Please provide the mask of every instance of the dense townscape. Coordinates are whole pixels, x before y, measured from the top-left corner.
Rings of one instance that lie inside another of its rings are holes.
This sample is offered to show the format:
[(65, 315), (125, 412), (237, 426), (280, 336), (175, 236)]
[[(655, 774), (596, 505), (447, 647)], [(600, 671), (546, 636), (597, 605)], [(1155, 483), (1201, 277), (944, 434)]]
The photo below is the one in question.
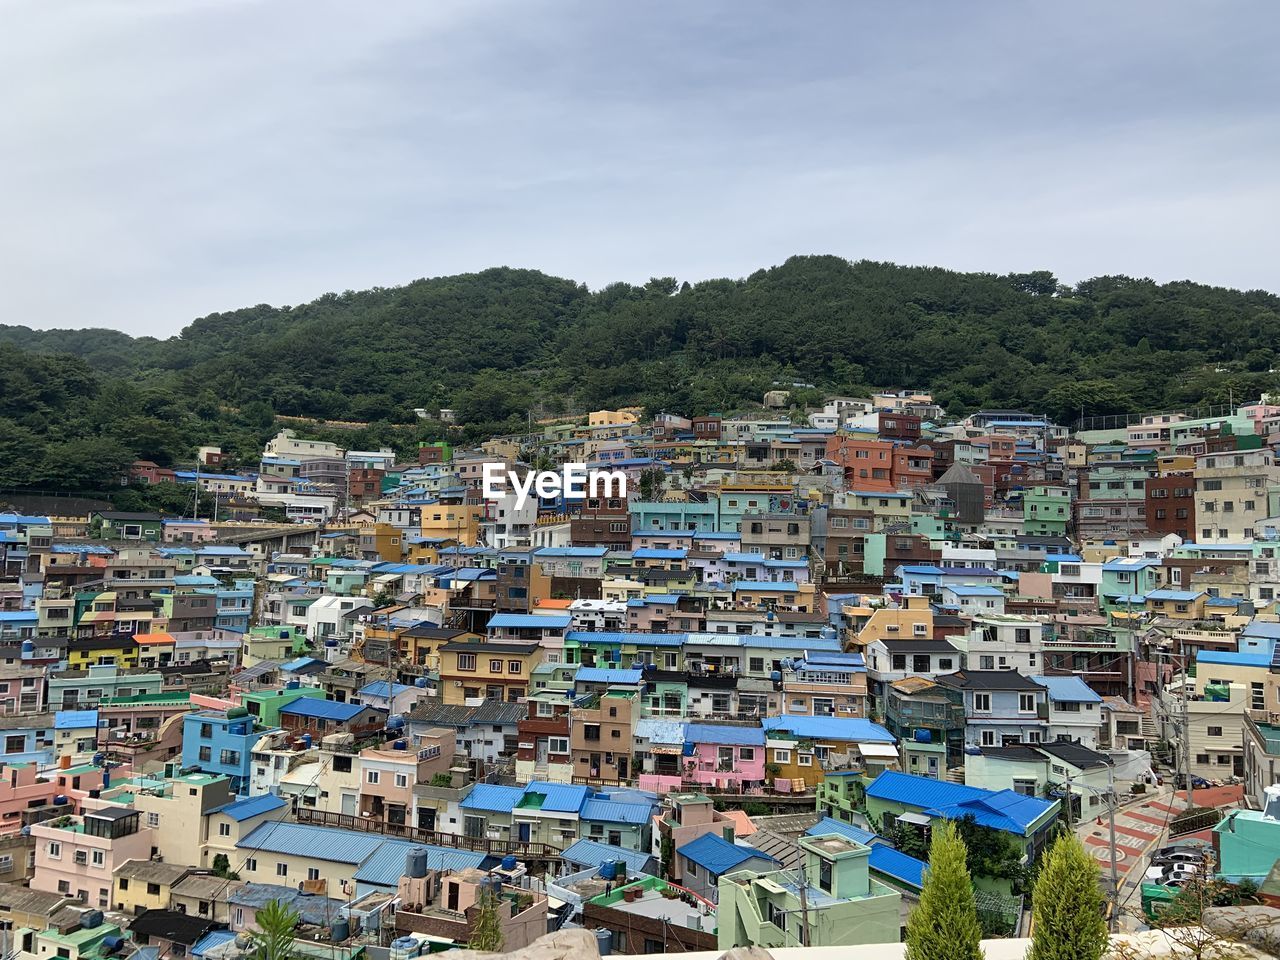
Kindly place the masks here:
[[(526, 421), (481, 440), (462, 431), (453, 409), (428, 411), (454, 440), (422, 442), (410, 459), (390, 448), (349, 450), (299, 417), (279, 422), (252, 469), (211, 442), (171, 466), (140, 458), (119, 468), (118, 487), (140, 498), (170, 490), (168, 511), (125, 510), (103, 499), (0, 494), (0, 724), (0, 910), (7, 960), (243, 958), (276, 930), (302, 958), (403, 960), (456, 946), (515, 951), (554, 931), (586, 929), (606, 954), (899, 944), (947, 874), (948, 844), (963, 843), (982, 937), (1027, 937), (1053, 921), (1043, 893), (1069, 837), (1098, 865), (1099, 921), (1133, 937), (1168, 920), (1198, 924), (1207, 908), (1280, 904), (1280, 400), (1080, 421), (1016, 409), (980, 409), (960, 417), (923, 390), (816, 398), (812, 385), (781, 380), (735, 414), (687, 416), (636, 406)], [(582, 493), (536, 481), (569, 465), (609, 480)]]

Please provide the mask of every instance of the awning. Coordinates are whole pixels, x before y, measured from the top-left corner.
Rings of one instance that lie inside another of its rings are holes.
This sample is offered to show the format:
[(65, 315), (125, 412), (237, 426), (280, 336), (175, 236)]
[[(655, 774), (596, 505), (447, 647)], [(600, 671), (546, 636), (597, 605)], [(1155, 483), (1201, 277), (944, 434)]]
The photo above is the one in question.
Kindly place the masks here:
[(919, 826), (930, 826), (932, 822), (931, 818), (922, 814), (910, 812), (905, 812), (896, 818), (898, 822), (911, 824)]
[(890, 744), (880, 743), (859, 743), (857, 747), (864, 758), (887, 759), (898, 759), (898, 751), (896, 747)]

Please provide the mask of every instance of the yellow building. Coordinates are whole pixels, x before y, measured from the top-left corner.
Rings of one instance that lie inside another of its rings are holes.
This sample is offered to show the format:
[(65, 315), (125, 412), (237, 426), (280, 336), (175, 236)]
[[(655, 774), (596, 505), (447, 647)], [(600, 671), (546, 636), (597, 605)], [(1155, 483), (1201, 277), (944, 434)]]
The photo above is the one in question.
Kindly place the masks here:
[(367, 559), (368, 553), (376, 553), (381, 562), (399, 562), (404, 558), (405, 550), (403, 531), (387, 523), (376, 523), (369, 529), (362, 529), (359, 534), (361, 555)]
[(932, 639), (934, 628), (933, 614), (927, 596), (906, 596), (902, 607), (873, 609), (871, 615), (854, 640), (855, 645), (864, 648), (879, 640), (890, 641), (904, 639)]
[(422, 506), (421, 533), (425, 538), (449, 538), (466, 546), (476, 546), (481, 522), (485, 511), (485, 504), (454, 504), (437, 503)]
[(92, 665), (115, 664), (120, 670), (131, 669), (138, 666), (138, 644), (132, 636), (121, 634), (115, 635), (90, 637), (71, 640), (67, 656), (68, 667), (72, 670), (85, 670)]
[(635, 413), (624, 410), (599, 410), (588, 413), (588, 426), (593, 428), (597, 427), (633, 425), (637, 423), (637, 417)]
[(1205, 605), (1209, 596), (1202, 591), (1156, 590), (1147, 594), (1145, 600), (1146, 611), (1152, 615), (1174, 619), (1195, 621), (1205, 619)]
[(544, 651), (540, 645), (510, 642), (454, 641), (440, 646), (440, 686), (443, 702), (447, 705), (464, 705), (467, 699), (483, 698), (514, 703), (527, 695), (532, 671), (543, 659)]
[(111, 902), (115, 911), (138, 914), (151, 909), (169, 910), (170, 906), (172, 889), (175, 884), (194, 872), (196, 868), (185, 864), (147, 860), (130, 860), (114, 870)]

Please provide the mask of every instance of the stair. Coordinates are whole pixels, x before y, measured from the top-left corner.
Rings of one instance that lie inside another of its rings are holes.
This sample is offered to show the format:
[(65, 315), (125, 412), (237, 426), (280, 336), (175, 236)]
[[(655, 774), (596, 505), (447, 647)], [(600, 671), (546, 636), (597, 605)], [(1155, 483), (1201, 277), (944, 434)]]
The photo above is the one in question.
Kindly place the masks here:
[(948, 768), (945, 781), (963, 785), (965, 781), (965, 771), (964, 766)]
[(1154, 741), (1160, 739), (1159, 731), (1154, 719), (1148, 715), (1144, 715), (1140, 722), (1140, 729), (1142, 737), (1149, 741)]

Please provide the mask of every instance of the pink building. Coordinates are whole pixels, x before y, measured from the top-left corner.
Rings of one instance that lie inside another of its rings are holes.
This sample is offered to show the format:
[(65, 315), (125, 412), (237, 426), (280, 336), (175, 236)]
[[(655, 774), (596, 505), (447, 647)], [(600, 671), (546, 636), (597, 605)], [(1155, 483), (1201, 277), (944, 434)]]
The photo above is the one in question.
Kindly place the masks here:
[(54, 797), (64, 796), (67, 802), (58, 806), (63, 814), (71, 814), (79, 811), (81, 801), (87, 797), (90, 790), (101, 789), (103, 774), (101, 768), (86, 765), (41, 773), (33, 763), (0, 764), (0, 836), (11, 836), (19, 833), (24, 825), (47, 814), (49, 808), (55, 808)]
[[(407, 741), (396, 741), (379, 748), (369, 748), (359, 752), (361, 775), (359, 805), (359, 816), (384, 823), (401, 826), (407, 825), (413, 806), (413, 786), (419, 783), (429, 783), (435, 774), (448, 772), (454, 761), (456, 734), (452, 729), (436, 728), (419, 734), (417, 746)], [(395, 743), (405, 743), (405, 749), (396, 749)]]
[(765, 731), (757, 726), (741, 726), (729, 724), (689, 723), (686, 727), (686, 742), (693, 744), (693, 756), (684, 756), (684, 783), (715, 789), (737, 790), (763, 786), (765, 779)]
[(30, 832), (35, 839), (35, 870), (30, 883), (31, 888), (75, 897), (87, 905), (105, 909), (110, 905), (114, 870), (129, 860), (151, 860), (154, 839), (153, 830), (139, 827), (140, 813), (129, 808), (109, 806), (77, 816), (68, 816), (33, 825)]

